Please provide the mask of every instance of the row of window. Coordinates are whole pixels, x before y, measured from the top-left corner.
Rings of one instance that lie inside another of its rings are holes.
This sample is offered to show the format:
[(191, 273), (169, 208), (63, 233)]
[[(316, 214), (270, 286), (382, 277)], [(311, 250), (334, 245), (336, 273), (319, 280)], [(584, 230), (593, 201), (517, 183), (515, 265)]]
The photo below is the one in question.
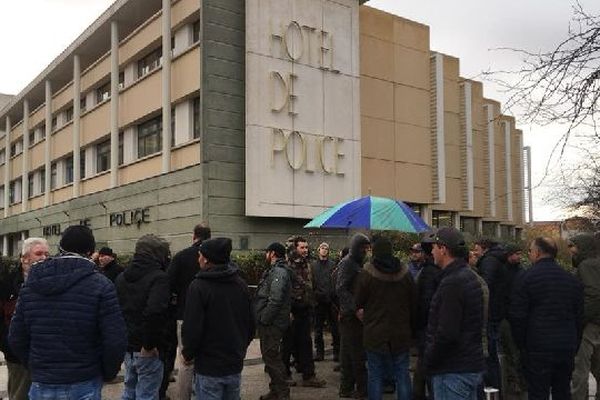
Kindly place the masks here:
[[(137, 155), (131, 155), (130, 159), (140, 159), (162, 151), (162, 117), (158, 116), (136, 126), (131, 133), (136, 135), (137, 147)], [(92, 156), (92, 169), (95, 175), (109, 170), (111, 163), (111, 146), (110, 137), (87, 148), (81, 149), (80, 156), (80, 178), (86, 178), (86, 154)], [(74, 165), (73, 154), (51, 163), (50, 178), (50, 186), (51, 190), (63, 185), (68, 185), (74, 181)], [(28, 191), (30, 199), (45, 193), (45, 168), (43, 167), (28, 174)], [(186, 140), (194, 140), (200, 137), (200, 101), (198, 97), (183, 105), (192, 108), (191, 112), (192, 120), (188, 128), (192, 131), (187, 133)], [(21, 202), (21, 178), (11, 181), (9, 196), (10, 204)], [(118, 164), (122, 165), (124, 161), (124, 132), (120, 132), (118, 147)], [(176, 123), (177, 114), (176, 108), (172, 108), (172, 145), (175, 145)], [(62, 177), (59, 183), (59, 169)], [(0, 155), (4, 154), (4, 150), (1, 150)]]
[[(137, 61), (137, 79), (141, 78), (159, 67), (162, 63), (162, 45)], [(200, 31), (200, 21), (197, 21), (187, 26), (182, 28), (173, 35), (171, 43), (171, 48), (174, 53), (176, 50), (176, 37), (181, 32), (185, 33), (190, 26), (193, 34), (180, 45), (182, 50), (199, 41)], [(52, 132), (71, 122), (73, 118), (73, 105), (53, 116), (51, 120), (51, 128)], [(96, 105), (110, 99), (111, 84), (109, 80), (96, 88), (93, 92), (93, 99)], [(29, 132), (29, 145), (32, 146), (45, 138), (45, 124), (43, 122)], [(11, 144), (10, 151), (10, 158), (22, 153), (23, 149), (23, 141), (21, 139)], [(80, 107), (82, 113), (86, 111), (88, 97), (85, 93), (80, 100)], [(122, 90), (125, 86), (125, 71), (120, 71), (118, 88)], [(1, 165), (4, 161), (0, 155), (0, 163)]]

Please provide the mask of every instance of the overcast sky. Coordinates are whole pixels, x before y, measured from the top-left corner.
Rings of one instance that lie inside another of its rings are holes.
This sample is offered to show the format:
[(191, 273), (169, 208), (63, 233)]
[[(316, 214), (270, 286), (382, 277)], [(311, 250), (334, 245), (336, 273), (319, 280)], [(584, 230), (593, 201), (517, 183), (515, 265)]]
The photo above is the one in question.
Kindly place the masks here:
[[(508, 47), (535, 51), (552, 49), (566, 35), (572, 13), (571, 2), (567, 0), (493, 0), (489, 1), (471, 0), (452, 2), (445, 0), (406, 1), (402, 0), (370, 0), (368, 5), (426, 24), (430, 26), (431, 49), (461, 58), (461, 76), (477, 79), (482, 71), (518, 68), (519, 60), (509, 53), (493, 49)], [(17, 94), (38, 74), (111, 4), (113, 0), (0, 0), (0, 13), (3, 17), (0, 26), (0, 39), (3, 62), (0, 62), (0, 93)], [(541, 177), (552, 146), (562, 132), (560, 127), (547, 127), (543, 129), (517, 124), (525, 133), (525, 145), (532, 145), (534, 182), (538, 182)], [(534, 218), (539, 221), (564, 217), (563, 211), (549, 205), (542, 187), (534, 193)], [(596, 0), (579, 0), (586, 11), (600, 12), (600, 2)], [(485, 95), (502, 101), (505, 95), (496, 91), (490, 83), (485, 85)]]

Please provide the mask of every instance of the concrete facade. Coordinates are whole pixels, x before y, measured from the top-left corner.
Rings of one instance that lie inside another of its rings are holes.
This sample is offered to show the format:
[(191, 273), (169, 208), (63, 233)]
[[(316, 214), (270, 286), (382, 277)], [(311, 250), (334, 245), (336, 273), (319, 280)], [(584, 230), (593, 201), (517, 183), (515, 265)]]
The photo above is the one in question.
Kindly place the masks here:
[[(188, 245), (193, 224), (208, 221), (215, 235), (232, 236), (236, 249), (257, 248), (301, 231), (307, 219), (330, 203), (352, 195), (368, 194), (389, 196), (409, 202), (433, 225), (449, 223), (512, 235), (523, 222), (523, 181), (522, 136), (513, 119), (500, 115), (500, 104), (484, 98), (482, 84), (460, 78), (458, 59), (430, 51), (429, 27), (346, 0), (308, 0), (297, 16), (292, 1), (271, 3), (289, 11), (288, 22), (302, 19), (302, 13), (328, 8), (332, 13), (331, 29), (347, 33), (350, 49), (339, 54), (340, 75), (349, 88), (316, 89), (324, 96), (331, 95), (332, 108), (311, 104), (312, 94), (304, 92), (307, 110), (301, 117), (285, 116), (293, 123), (314, 124), (313, 134), (343, 138), (353, 146), (344, 149), (347, 167), (344, 177), (356, 187), (347, 193), (325, 180), (298, 181), (296, 189), (281, 185), (289, 182), (289, 172), (261, 187), (257, 184), (266, 173), (247, 161), (261, 149), (248, 141), (247, 120), (249, 109), (268, 100), (267, 89), (248, 81), (247, 8), (251, 0), (118, 0), (25, 89), (0, 108), (0, 172), (0, 249), (3, 254), (15, 254), (22, 237), (44, 235), (54, 244), (67, 224), (86, 223), (94, 229), (98, 242), (112, 247), (119, 252), (131, 252), (135, 239), (145, 232), (168, 237), (176, 251)], [(270, 209), (256, 214), (247, 203), (249, 193), (267, 200), (291, 194), (298, 213)], [(347, 7), (352, 27), (338, 26), (348, 15), (334, 10), (333, 5)], [(268, 76), (272, 68), (264, 65), (256, 72)], [(169, 7), (170, 24), (162, 19), (164, 7)], [(316, 190), (318, 202), (305, 194)], [(321, 109), (326, 111), (312, 119), (308, 117)], [(171, 40), (163, 40), (170, 27)], [(170, 63), (161, 55), (170, 53)], [(315, 206), (308, 213), (306, 203)]]

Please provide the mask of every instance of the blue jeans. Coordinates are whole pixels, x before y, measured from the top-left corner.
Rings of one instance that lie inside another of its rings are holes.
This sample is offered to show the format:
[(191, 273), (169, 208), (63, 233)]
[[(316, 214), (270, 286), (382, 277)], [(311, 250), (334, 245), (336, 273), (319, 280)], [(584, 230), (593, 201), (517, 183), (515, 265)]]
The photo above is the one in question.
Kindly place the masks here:
[(446, 374), (433, 375), (432, 379), (434, 395), (435, 400), (476, 400), (478, 397), (478, 389), (482, 381), (482, 373), (450, 373)]
[(199, 400), (239, 400), (240, 398), (241, 374), (237, 374), (220, 377), (215, 377), (197, 374), (196, 375), (196, 395)]
[(102, 382), (101, 378), (69, 384), (45, 384), (36, 382), (32, 382), (29, 392), (29, 399), (34, 400), (101, 400)]
[(141, 357), (139, 352), (128, 352), (125, 356), (125, 370), (124, 387), (122, 396), (122, 400), (159, 400), (159, 391), (163, 376), (163, 364), (159, 357), (155, 356), (151, 357)]
[(368, 381), (368, 394), (369, 400), (378, 400), (382, 399), (383, 393), (383, 382), (385, 378), (392, 377), (396, 386), (396, 397), (398, 400), (403, 399), (412, 399), (412, 389), (409, 371), (409, 356), (408, 352), (394, 355), (390, 354), (367, 351)]

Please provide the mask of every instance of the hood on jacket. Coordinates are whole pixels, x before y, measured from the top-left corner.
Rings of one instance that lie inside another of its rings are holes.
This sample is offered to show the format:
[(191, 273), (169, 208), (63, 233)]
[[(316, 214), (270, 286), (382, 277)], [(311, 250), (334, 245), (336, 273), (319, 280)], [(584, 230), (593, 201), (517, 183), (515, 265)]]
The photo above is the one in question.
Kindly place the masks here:
[(577, 248), (577, 253), (572, 258), (573, 266), (576, 267), (583, 261), (589, 258), (593, 258), (598, 256), (598, 252), (596, 240), (593, 234), (580, 234), (571, 239), (571, 241)]
[(366, 255), (362, 250), (362, 247), (370, 244), (369, 238), (365, 235), (361, 233), (357, 233), (351, 238), (350, 245), (349, 256), (353, 258), (358, 262), (362, 264), (365, 261)]
[(384, 236), (377, 236), (373, 238), (372, 245), (372, 262), (375, 267), (382, 272), (387, 273), (394, 273), (400, 271), (401, 263), (393, 254), (393, 245), (390, 239)]
[(170, 261), (170, 255), (169, 244), (163, 239), (151, 234), (142, 236), (137, 242), (131, 265), (123, 271), (124, 278), (129, 282), (134, 282), (139, 280), (150, 272), (158, 269), (165, 270)]
[(373, 257), (372, 262), (375, 268), (384, 273), (390, 274), (399, 272), (401, 270), (402, 264), (400, 260), (393, 256), (383, 258), (377, 257)]
[(29, 273), (26, 284), (31, 287), (33, 291), (45, 295), (54, 295), (62, 293), (66, 291), (84, 278), (97, 272), (95, 265), (91, 260), (74, 254), (67, 253), (54, 258), (50, 258), (40, 263), (36, 263)]
[(501, 247), (497, 245), (495, 246), (490, 248), (484, 255), (485, 256), (493, 257), (497, 259), (502, 263), (505, 264), (507, 261), (507, 255), (505, 250)]
[(209, 269), (201, 270), (196, 274), (196, 278), (201, 279), (226, 281), (231, 279), (239, 274), (239, 268), (234, 262), (230, 262), (227, 264), (212, 265)]

